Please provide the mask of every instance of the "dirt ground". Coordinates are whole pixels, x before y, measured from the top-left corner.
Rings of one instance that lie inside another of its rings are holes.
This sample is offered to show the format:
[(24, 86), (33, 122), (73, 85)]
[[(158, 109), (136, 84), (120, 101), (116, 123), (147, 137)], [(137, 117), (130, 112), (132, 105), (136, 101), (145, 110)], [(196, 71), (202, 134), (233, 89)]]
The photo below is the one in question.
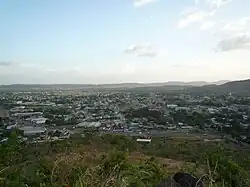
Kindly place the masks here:
[[(50, 161), (55, 162), (55, 161), (68, 165), (75, 165), (75, 164), (79, 165), (83, 164), (84, 165), (93, 165), (98, 164), (97, 160), (100, 160), (101, 157), (106, 154), (105, 151), (94, 148), (93, 145), (91, 146), (85, 146), (78, 149), (74, 152), (69, 153), (65, 154), (66, 153), (60, 153), (53, 156), (53, 158), (48, 158), (53, 160)], [(178, 171), (190, 169), (196, 166), (194, 165), (196, 164), (167, 158), (159, 157), (154, 157), (154, 158), (158, 163), (163, 165), (169, 173), (174, 173)], [(128, 156), (128, 161), (131, 163), (136, 163), (148, 160), (152, 157), (138, 152), (130, 152)]]

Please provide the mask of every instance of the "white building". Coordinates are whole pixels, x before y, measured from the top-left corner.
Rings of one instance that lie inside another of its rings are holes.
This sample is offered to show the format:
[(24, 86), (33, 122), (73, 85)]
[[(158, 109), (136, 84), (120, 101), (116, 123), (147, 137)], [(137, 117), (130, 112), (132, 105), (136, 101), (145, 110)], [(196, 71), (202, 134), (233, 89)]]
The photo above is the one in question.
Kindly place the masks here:
[(20, 106), (10, 109), (10, 112), (18, 112), (26, 108), (24, 107), (26, 106)]
[(32, 118), (31, 121), (32, 123), (39, 124), (45, 124), (45, 123), (47, 119), (48, 118), (39, 117), (37, 118)]
[(151, 143), (151, 139), (141, 139), (139, 138), (135, 141), (140, 142)]
[(99, 122), (84, 122), (77, 124), (76, 127), (87, 127), (85, 128), (95, 127), (96, 128), (101, 126), (101, 123)]
[(181, 129), (193, 129), (193, 126), (182, 126)]
[(24, 126), (26, 127), (22, 127), (18, 129), (21, 130), (25, 133), (23, 134), (27, 136), (31, 135), (29, 136), (33, 135), (37, 135), (45, 133), (47, 129), (46, 128), (38, 127), (28, 126)]
[(9, 130), (13, 128), (17, 128), (17, 124), (13, 124), (15, 125), (10, 125), (5, 128), (8, 130)]
[(167, 108), (172, 108), (173, 109), (178, 107), (178, 105), (174, 104), (169, 104), (168, 103)]
[(30, 116), (40, 116), (44, 114), (41, 112), (28, 112), (26, 113), (16, 113), (12, 115), (18, 117), (22, 117), (27, 116), (25, 117)]

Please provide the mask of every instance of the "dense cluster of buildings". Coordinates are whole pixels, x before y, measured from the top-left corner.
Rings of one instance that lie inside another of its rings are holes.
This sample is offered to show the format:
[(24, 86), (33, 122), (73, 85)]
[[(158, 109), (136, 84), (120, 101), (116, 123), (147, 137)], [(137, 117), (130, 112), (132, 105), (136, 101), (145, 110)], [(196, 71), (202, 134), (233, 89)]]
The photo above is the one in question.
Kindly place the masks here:
[[(187, 94), (173, 93), (169, 94), (165, 93), (138, 93), (120, 92), (122, 93), (109, 92), (88, 93), (77, 91), (45, 91), (43, 92), (18, 92), (0, 93), (0, 104), (2, 112), (1, 123), (1, 127), (2, 131), (6, 130), (17, 129), (21, 131), (26, 139), (32, 142), (52, 141), (65, 139), (74, 134), (83, 134), (88, 129), (94, 129), (102, 132), (119, 133), (129, 134), (128, 135), (145, 133), (149, 134), (158, 135), (171, 132), (186, 133), (192, 133), (192, 132), (205, 134), (209, 132), (231, 133), (232, 132), (240, 133), (242, 139), (248, 139), (247, 132), (250, 131), (250, 115), (249, 96), (233, 96), (229, 94), (217, 96), (195, 96)], [(4, 140), (5, 136), (0, 138)]]

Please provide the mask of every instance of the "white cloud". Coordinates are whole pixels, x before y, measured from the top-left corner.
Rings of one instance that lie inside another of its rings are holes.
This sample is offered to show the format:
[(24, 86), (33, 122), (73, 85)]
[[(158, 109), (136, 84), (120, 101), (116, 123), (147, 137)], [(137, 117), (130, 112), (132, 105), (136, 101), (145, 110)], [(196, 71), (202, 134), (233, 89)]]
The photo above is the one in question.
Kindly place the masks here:
[[(190, 9), (193, 11), (184, 11), (184, 15), (182, 12), (182, 18), (178, 23), (178, 27), (180, 28), (185, 27), (192, 23), (199, 22), (201, 22), (210, 17), (214, 16), (216, 12), (217, 12), (219, 8), (231, 2), (233, 0), (194, 0), (195, 8)], [(200, 29), (202, 30), (206, 30), (211, 28), (215, 26), (215, 23), (210, 21), (211, 22), (206, 22), (201, 25)], [(206, 11), (201, 10), (197, 7), (201, 7), (206, 8)]]
[(153, 2), (154, 1), (156, 0), (134, 0), (134, 6), (136, 7), (140, 7)]
[(157, 56), (157, 52), (153, 50), (151, 44), (147, 43), (141, 43), (143, 44), (133, 45), (129, 46), (125, 51), (125, 53), (130, 54), (132, 54), (138, 56), (152, 57), (156, 57)]
[(218, 8), (219, 8), (233, 1), (231, 0), (206, 0), (207, 4), (208, 4), (213, 7)]
[(250, 17), (245, 17), (241, 18), (237, 20), (227, 23), (221, 30), (221, 32), (225, 34), (232, 35), (236, 34), (240, 32), (245, 32), (249, 30), (250, 28)]
[(226, 5), (227, 4), (233, 1), (231, 0), (194, 0), (195, 4), (198, 5), (202, 3), (203, 2), (207, 5), (211, 6), (210, 7), (218, 9), (219, 8)]
[(182, 28), (187, 26), (193, 23), (200, 22), (202, 21), (208, 17), (213, 16), (215, 12), (215, 11), (208, 12), (197, 9), (195, 10), (189, 11), (185, 11), (182, 13), (182, 17), (177, 24), (178, 28)]
[(249, 50), (250, 48), (250, 33), (242, 33), (223, 40), (218, 43), (217, 48), (218, 51), (229, 51), (236, 50), (245, 49)]
[(168, 54), (168, 49), (164, 48), (161, 49), (157, 51), (157, 56), (160, 57), (167, 57), (169, 53)]
[(200, 27), (201, 30), (207, 30), (213, 28), (216, 24), (216, 22), (212, 21), (208, 21), (203, 23), (202, 24)]

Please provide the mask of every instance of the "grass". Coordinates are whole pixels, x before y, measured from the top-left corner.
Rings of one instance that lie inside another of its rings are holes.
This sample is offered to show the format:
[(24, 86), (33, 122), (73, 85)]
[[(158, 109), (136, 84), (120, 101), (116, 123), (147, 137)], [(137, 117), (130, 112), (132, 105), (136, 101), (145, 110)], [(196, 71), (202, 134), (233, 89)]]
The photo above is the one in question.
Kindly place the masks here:
[[(128, 159), (123, 153), (119, 152), (113, 152), (108, 155), (104, 158), (102, 163), (97, 165), (85, 168), (75, 168), (78, 177), (74, 181), (66, 183), (66, 187), (128, 187), (132, 186), (141, 187), (152, 187), (156, 185), (173, 174), (173, 172), (169, 172), (168, 168), (164, 167), (153, 158), (149, 159), (136, 163), (130, 163)], [(218, 183), (214, 183), (214, 177), (217, 168), (210, 168), (209, 163), (207, 164), (208, 173), (199, 176), (204, 183), (206, 187), (226, 187), (227, 185), (222, 181)], [(190, 171), (190, 168), (184, 168), (180, 169), (187, 172), (194, 173), (194, 170)], [(52, 187), (60, 186), (60, 184), (51, 183)], [(57, 167), (59, 162), (55, 162), (55, 168)], [(53, 172), (55, 171), (53, 168)]]
[[(215, 166), (210, 166), (209, 160), (207, 160), (207, 164), (203, 169), (203, 173), (198, 173), (196, 165), (191, 165), (193, 166), (183, 164), (180, 169), (173, 170), (169, 170), (169, 165), (167, 164), (164, 165), (159, 162), (164, 158), (159, 158), (149, 157), (145, 156), (145, 159), (141, 154), (140, 159), (131, 161), (131, 156), (127, 153), (116, 151), (111, 152), (98, 158), (96, 163), (90, 166), (82, 165), (70, 165), (73, 167), (71, 169), (67, 168), (67, 175), (64, 174), (60, 180), (57, 175), (61, 175), (62, 168), (65, 168), (65, 163), (68, 163), (68, 161), (62, 159), (55, 161), (50, 178), (52, 187), (62, 186), (64, 184), (68, 187), (108, 187), (106, 186), (115, 187), (128, 187), (133, 186), (143, 187), (143, 186), (147, 187), (154, 186), (170, 176), (175, 172), (180, 171), (185, 171), (194, 174), (204, 181), (206, 187), (220, 187), (229, 186), (223, 180), (217, 183), (214, 183), (214, 178), (216, 177), (218, 170), (218, 161)], [(73, 179), (71, 175), (74, 175)], [(82, 159), (87, 159), (83, 157)]]
[[(104, 187), (108, 186), (115, 187), (130, 187), (134, 186), (143, 187), (149, 187), (154, 186), (178, 171), (185, 171), (191, 173), (205, 181), (205, 187), (232, 187), (232, 181), (236, 183), (236, 187), (250, 186), (248, 182), (249, 162), (245, 162), (243, 158), (249, 153), (238, 150), (230, 150), (228, 147), (223, 149), (222, 145), (210, 144), (203, 145), (199, 142), (184, 140), (170, 140), (165, 144), (156, 139), (150, 145), (146, 146), (135, 143), (132, 139), (125, 137), (108, 135), (103, 137), (94, 136), (81, 139), (72, 139), (65, 141), (45, 144), (29, 145), (19, 149), (21, 154), (6, 154), (10, 156), (17, 155), (21, 157), (17, 159), (10, 158), (11, 165), (6, 165), (6, 160), (1, 160), (1, 165), (0, 169), (5, 169), (0, 172), (0, 186), (6, 187)], [(0, 153), (4, 155), (7, 149), (15, 152), (15, 149), (1, 147)], [(1, 158), (7, 159), (8, 157), (1, 155)], [(17, 147), (13, 145), (10, 147)]]

